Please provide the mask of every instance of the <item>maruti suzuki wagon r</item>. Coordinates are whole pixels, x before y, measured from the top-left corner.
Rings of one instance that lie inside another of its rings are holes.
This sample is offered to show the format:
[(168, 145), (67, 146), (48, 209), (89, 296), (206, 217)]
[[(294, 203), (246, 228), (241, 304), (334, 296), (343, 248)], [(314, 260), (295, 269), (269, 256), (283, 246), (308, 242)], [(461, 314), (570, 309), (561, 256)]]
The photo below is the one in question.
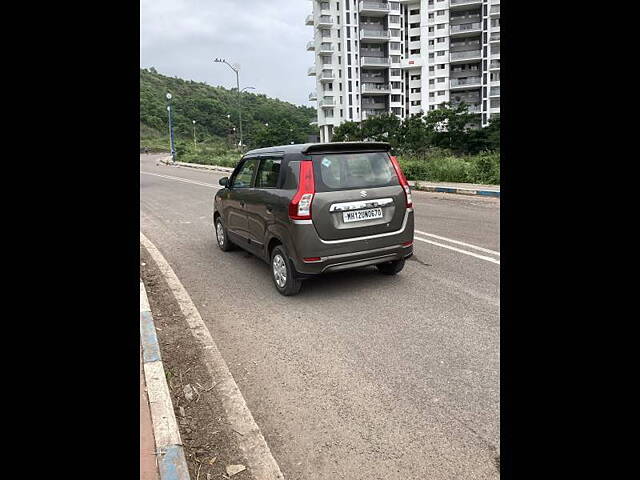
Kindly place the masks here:
[(293, 295), (299, 292), (304, 279), (314, 275), (373, 265), (383, 274), (394, 275), (403, 269), (405, 260), (413, 254), (414, 220), (411, 190), (396, 158), (390, 155), (390, 144), (379, 142), (338, 142), (330, 143), (287, 145), (251, 150), (244, 155), (230, 177), (221, 178), (219, 182), (223, 187), (214, 195), (213, 218), (218, 246), (225, 252), (237, 245), (270, 263), (274, 286), (282, 295)]

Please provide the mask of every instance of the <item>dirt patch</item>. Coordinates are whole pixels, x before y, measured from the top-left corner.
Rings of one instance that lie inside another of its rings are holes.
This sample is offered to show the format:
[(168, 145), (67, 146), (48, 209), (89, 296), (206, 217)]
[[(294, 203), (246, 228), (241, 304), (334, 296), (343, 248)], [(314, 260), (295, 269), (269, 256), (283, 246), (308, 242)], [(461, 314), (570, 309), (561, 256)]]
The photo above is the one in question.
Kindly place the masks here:
[[(235, 433), (227, 423), (224, 409), (213, 388), (213, 382), (204, 364), (199, 346), (193, 337), (186, 321), (172, 293), (153, 260), (142, 246), (140, 252), (141, 263), (140, 267), (141, 277), (145, 285), (156, 329), (163, 362), (188, 466), (191, 480), (207, 480), (219, 478), (229, 478), (226, 472), (227, 465), (247, 465), (235, 441)], [(253, 478), (248, 469), (232, 476), (232, 480), (247, 480)]]

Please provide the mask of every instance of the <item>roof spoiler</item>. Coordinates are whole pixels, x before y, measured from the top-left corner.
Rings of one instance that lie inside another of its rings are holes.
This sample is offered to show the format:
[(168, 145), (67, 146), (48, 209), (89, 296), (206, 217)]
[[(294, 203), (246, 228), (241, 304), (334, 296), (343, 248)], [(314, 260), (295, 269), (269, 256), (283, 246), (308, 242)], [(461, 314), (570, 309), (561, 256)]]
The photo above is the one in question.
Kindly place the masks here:
[(333, 153), (366, 152), (379, 151), (384, 151), (389, 152), (391, 148), (389, 143), (383, 142), (334, 142), (330, 143), (311, 144), (300, 152), (306, 154)]

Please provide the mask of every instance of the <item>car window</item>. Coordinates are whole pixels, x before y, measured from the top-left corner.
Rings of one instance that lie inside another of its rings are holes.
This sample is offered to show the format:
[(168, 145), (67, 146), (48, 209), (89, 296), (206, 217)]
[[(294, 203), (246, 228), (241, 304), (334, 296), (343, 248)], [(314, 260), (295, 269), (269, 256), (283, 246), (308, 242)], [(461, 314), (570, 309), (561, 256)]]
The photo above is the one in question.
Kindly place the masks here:
[(395, 170), (386, 152), (358, 152), (354, 153), (328, 154), (314, 155), (314, 168), (316, 175), (316, 188), (321, 191), (379, 187), (399, 184)]
[(256, 188), (276, 188), (280, 170), (281, 163), (281, 159), (277, 158), (262, 159), (256, 179)]
[(244, 162), (235, 176), (232, 182), (232, 188), (246, 188), (252, 186), (252, 179), (258, 164), (258, 159), (252, 159)]

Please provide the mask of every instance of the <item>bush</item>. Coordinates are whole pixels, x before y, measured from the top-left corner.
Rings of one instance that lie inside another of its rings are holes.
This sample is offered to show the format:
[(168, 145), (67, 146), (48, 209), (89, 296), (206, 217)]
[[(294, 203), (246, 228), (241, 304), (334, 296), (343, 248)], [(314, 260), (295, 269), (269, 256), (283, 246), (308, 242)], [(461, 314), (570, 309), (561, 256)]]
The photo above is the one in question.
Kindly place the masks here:
[(500, 154), (496, 152), (484, 152), (473, 156), (433, 155), (426, 159), (400, 157), (399, 161), (407, 178), (411, 180), (442, 182), (500, 184)]

